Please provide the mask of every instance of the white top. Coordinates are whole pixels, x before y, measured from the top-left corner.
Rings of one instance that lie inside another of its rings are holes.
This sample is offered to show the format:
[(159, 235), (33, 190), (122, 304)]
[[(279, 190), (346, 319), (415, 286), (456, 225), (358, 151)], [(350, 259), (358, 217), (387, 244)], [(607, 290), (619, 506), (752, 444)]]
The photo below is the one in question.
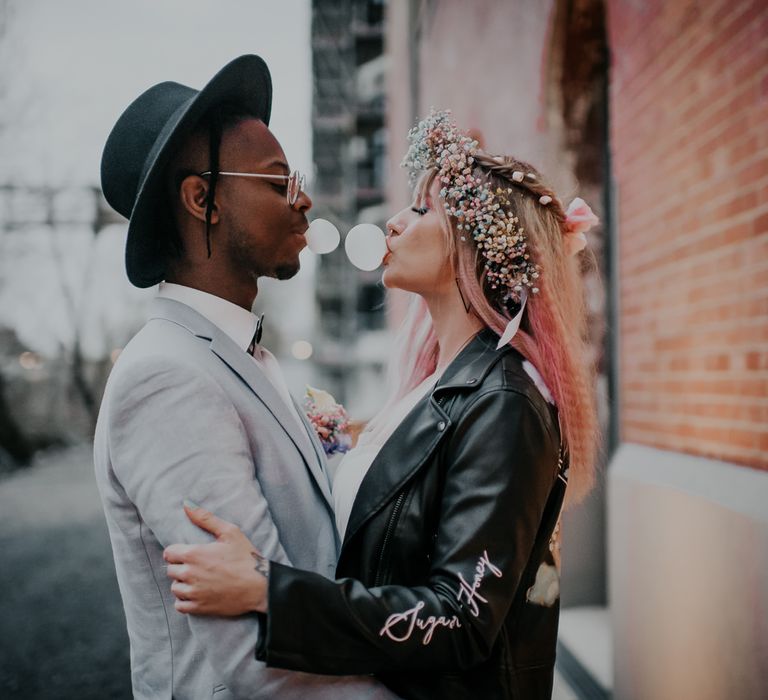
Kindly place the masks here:
[[(158, 296), (185, 304), (203, 316), (226, 334), (246, 353), (254, 337), (258, 321), (257, 317), (249, 311), (220, 297), (186, 286), (172, 283), (160, 282)], [(253, 359), (284, 401), (304, 431), (306, 427), (297, 411), (278, 362), (274, 355), (258, 344), (254, 352)]]
[(343, 539), (354, 502), (361, 484), (371, 465), (383, 446), (414, 407), (434, 386), (440, 376), (436, 373), (427, 378), (383, 413), (378, 414), (360, 435), (356, 447), (349, 451), (340, 462), (335, 473), (333, 485), (334, 508), (339, 536)]

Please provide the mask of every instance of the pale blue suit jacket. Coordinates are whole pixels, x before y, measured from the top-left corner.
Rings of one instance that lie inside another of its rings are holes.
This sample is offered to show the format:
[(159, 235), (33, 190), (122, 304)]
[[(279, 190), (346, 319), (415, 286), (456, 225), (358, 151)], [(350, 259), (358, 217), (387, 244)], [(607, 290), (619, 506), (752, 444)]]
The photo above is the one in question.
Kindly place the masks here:
[(259, 624), (255, 614), (232, 619), (186, 616), (176, 613), (162, 555), (164, 547), (175, 542), (207, 542), (212, 537), (188, 522), (181, 505), (186, 497), (239, 526), (267, 558), (333, 577), (339, 544), (334, 522), (330, 485), (322, 448), (308, 424), (303, 429), (257, 364), (220, 329), (183, 303), (157, 298), (151, 318), (120, 354), (108, 381), (96, 429), (94, 450), (96, 475), (108, 525), (129, 634), (134, 697), (143, 699), (258, 698), (343, 700), (396, 697), (369, 677), (327, 677), (265, 668), (254, 656)]

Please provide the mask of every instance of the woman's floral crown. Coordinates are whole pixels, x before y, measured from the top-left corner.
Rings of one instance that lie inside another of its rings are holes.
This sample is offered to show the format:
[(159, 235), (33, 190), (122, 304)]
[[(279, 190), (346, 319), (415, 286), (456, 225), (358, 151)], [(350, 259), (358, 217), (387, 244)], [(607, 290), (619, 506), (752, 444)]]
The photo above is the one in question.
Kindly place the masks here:
[[(408, 133), (410, 147), (401, 165), (411, 170), (412, 185), (419, 172), (435, 168), (440, 186), (440, 194), (447, 214), (456, 218), (459, 232), (469, 232), (485, 259), (485, 274), (491, 289), (500, 289), (504, 304), (510, 300), (523, 305), (529, 292), (538, 293), (539, 266), (529, 256), (527, 238), (512, 205), (513, 188), (490, 188), (483, 178), (474, 176), (473, 167), (479, 148), (478, 142), (459, 130), (451, 118), (450, 110), (437, 111), (433, 108), (427, 117)], [(585, 232), (600, 221), (582, 199), (576, 198), (565, 211), (565, 222), (563, 226), (564, 246), (567, 255), (575, 255), (586, 246)], [(516, 183), (536, 180), (536, 174), (514, 171), (510, 178)], [(538, 201), (544, 207), (552, 202), (551, 195), (543, 194)]]
[(411, 169), (411, 183), (415, 181), (418, 172), (434, 168), (441, 188), (440, 193), (447, 214), (456, 218), (458, 231), (470, 233), (485, 259), (486, 278), (491, 289), (501, 289), (504, 303), (510, 300), (520, 304), (529, 289), (534, 294), (539, 292), (537, 285), (540, 270), (528, 253), (526, 235), (511, 205), (512, 188), (491, 188), (484, 180), (473, 175), (473, 166), (479, 143), (462, 132), (451, 119), (449, 110), (439, 111), (432, 109), (429, 115), (407, 134), (410, 146), (401, 166)]

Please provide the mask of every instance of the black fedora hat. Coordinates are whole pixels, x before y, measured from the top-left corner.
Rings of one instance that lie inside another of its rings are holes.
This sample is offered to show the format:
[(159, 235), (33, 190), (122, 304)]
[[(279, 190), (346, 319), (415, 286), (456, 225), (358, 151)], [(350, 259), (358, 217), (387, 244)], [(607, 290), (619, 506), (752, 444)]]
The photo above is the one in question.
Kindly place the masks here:
[(271, 111), (272, 89), (270, 73), (264, 61), (256, 55), (243, 55), (223, 67), (200, 91), (175, 82), (161, 82), (142, 93), (122, 114), (109, 135), (102, 155), (101, 168), (102, 189), (109, 204), (118, 212), (129, 219), (125, 258), (127, 275), (132, 284), (142, 288), (151, 286), (163, 280), (166, 267), (163, 240), (168, 221), (161, 213), (164, 209), (164, 171), (170, 159), (208, 111), (215, 105), (229, 103), (239, 105), (268, 125)]

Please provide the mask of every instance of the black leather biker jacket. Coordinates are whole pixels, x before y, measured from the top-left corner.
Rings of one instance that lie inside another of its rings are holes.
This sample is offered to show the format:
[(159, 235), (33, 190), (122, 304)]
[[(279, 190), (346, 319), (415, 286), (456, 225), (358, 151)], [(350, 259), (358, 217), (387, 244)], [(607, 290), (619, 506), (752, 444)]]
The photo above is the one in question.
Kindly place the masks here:
[(337, 569), (337, 580), (273, 563), (269, 583), (269, 612), (258, 655), (271, 666), (327, 674), (374, 673), (401, 697), (419, 699), (484, 698), (547, 699), (551, 696), (559, 611), (559, 584), (555, 533), (567, 482), (555, 408), (545, 400), (523, 367), (523, 358), (509, 346), (496, 351), (497, 336), (488, 330), (480, 332), (449, 366), (430, 395), (419, 402), (381, 450), (362, 483), (352, 510)]

